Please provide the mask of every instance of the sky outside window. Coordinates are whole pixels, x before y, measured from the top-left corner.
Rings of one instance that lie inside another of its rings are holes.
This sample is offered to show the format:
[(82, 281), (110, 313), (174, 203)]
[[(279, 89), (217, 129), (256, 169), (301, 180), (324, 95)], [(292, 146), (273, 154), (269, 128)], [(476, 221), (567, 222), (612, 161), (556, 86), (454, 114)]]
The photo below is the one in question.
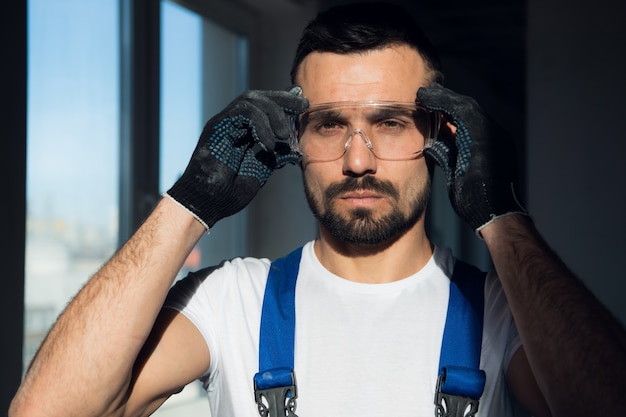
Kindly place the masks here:
[(117, 238), (119, 110), (119, 55), (118, 2), (109, 0), (28, 0), (27, 206), (26, 278), (25, 299), (25, 364), (29, 362), (44, 335), (62, 309), (85, 281), (114, 251)]
[(162, 1), (161, 6), (161, 115), (160, 122), (161, 138), (160, 161), (160, 190), (165, 191), (179, 178), (185, 168), (194, 149), (202, 129), (202, 52), (201, 48), (202, 26), (202, 17), (170, 1)]
[[(118, 213), (120, 88), (119, 2), (115, 0), (28, 0), (27, 219), (24, 363), (26, 367), (57, 316), (86, 281), (113, 253), (117, 247)], [(183, 171), (197, 142), (205, 120), (245, 89), (247, 44), (245, 39), (169, 1), (162, 1), (161, 6), (161, 138), (160, 191), (168, 189)], [(207, 398), (193, 384), (173, 399), (157, 415), (164, 417), (194, 410), (208, 414)], [(231, 226), (228, 222), (215, 232), (221, 248), (243, 246), (239, 230), (245, 226), (243, 219), (234, 219)]]

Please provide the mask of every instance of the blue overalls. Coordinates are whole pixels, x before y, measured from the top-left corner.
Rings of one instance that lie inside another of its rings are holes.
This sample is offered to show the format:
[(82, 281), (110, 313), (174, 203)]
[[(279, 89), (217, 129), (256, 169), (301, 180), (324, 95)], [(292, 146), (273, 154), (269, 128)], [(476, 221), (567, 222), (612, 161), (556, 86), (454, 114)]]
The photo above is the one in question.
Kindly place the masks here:
[[(484, 306), (484, 283), (486, 274), (472, 266), (457, 260), (450, 283), (450, 294), (440, 356), (438, 381), (434, 400), (436, 417), (472, 417), (476, 414), (480, 397), (484, 390), (486, 374), (479, 369), (481, 350)], [(298, 248), (288, 255), (271, 263), (265, 291), (261, 318), (259, 350), (259, 371), (253, 378), (255, 398), (261, 417), (296, 417), (297, 386), (294, 368), (295, 312), (295, 292), (302, 248)]]

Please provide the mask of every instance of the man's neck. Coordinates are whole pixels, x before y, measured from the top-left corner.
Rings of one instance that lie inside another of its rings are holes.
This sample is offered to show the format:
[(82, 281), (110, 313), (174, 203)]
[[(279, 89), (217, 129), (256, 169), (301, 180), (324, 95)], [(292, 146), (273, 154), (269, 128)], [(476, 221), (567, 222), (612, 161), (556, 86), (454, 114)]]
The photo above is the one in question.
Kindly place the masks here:
[(396, 281), (407, 277), (419, 271), (431, 258), (433, 251), (433, 247), (419, 223), (411, 229), (394, 241), (373, 246), (352, 244), (340, 241), (321, 226), (320, 236), (315, 243), (314, 249), (317, 257), (324, 267), (334, 274), (351, 281), (366, 283), (384, 283)]

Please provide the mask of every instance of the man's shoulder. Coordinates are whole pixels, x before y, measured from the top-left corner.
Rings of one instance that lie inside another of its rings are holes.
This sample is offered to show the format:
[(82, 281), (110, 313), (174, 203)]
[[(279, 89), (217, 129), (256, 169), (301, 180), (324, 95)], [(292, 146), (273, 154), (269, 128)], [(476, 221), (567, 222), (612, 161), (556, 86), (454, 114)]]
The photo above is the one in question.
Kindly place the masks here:
[(198, 280), (203, 281), (209, 278), (214, 280), (220, 277), (256, 276), (261, 275), (266, 275), (270, 267), (270, 260), (266, 258), (248, 257), (237, 257), (226, 260), (224, 260), (218, 264), (206, 267), (190, 272), (184, 279)]
[(238, 257), (223, 261), (218, 264), (190, 272), (177, 281), (168, 294), (165, 306), (182, 311), (188, 311), (193, 304), (202, 310), (208, 306), (218, 306), (242, 299), (248, 299), (253, 293), (256, 298), (263, 293), (271, 261), (263, 258), (243, 257)]

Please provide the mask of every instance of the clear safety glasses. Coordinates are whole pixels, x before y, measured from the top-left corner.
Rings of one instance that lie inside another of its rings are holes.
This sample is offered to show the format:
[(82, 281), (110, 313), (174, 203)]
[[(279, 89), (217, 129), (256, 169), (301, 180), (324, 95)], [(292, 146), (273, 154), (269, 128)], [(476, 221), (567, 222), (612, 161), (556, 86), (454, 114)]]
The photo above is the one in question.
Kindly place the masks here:
[(437, 133), (439, 116), (437, 112), (432, 112), (414, 102), (410, 103), (383, 101), (346, 101), (314, 105), (294, 119), (294, 132), (291, 145), (294, 150), (310, 161), (326, 162), (341, 158), (351, 145), (358, 135), (378, 159), (396, 161), (413, 159), (420, 156), (425, 149), (431, 146)]

